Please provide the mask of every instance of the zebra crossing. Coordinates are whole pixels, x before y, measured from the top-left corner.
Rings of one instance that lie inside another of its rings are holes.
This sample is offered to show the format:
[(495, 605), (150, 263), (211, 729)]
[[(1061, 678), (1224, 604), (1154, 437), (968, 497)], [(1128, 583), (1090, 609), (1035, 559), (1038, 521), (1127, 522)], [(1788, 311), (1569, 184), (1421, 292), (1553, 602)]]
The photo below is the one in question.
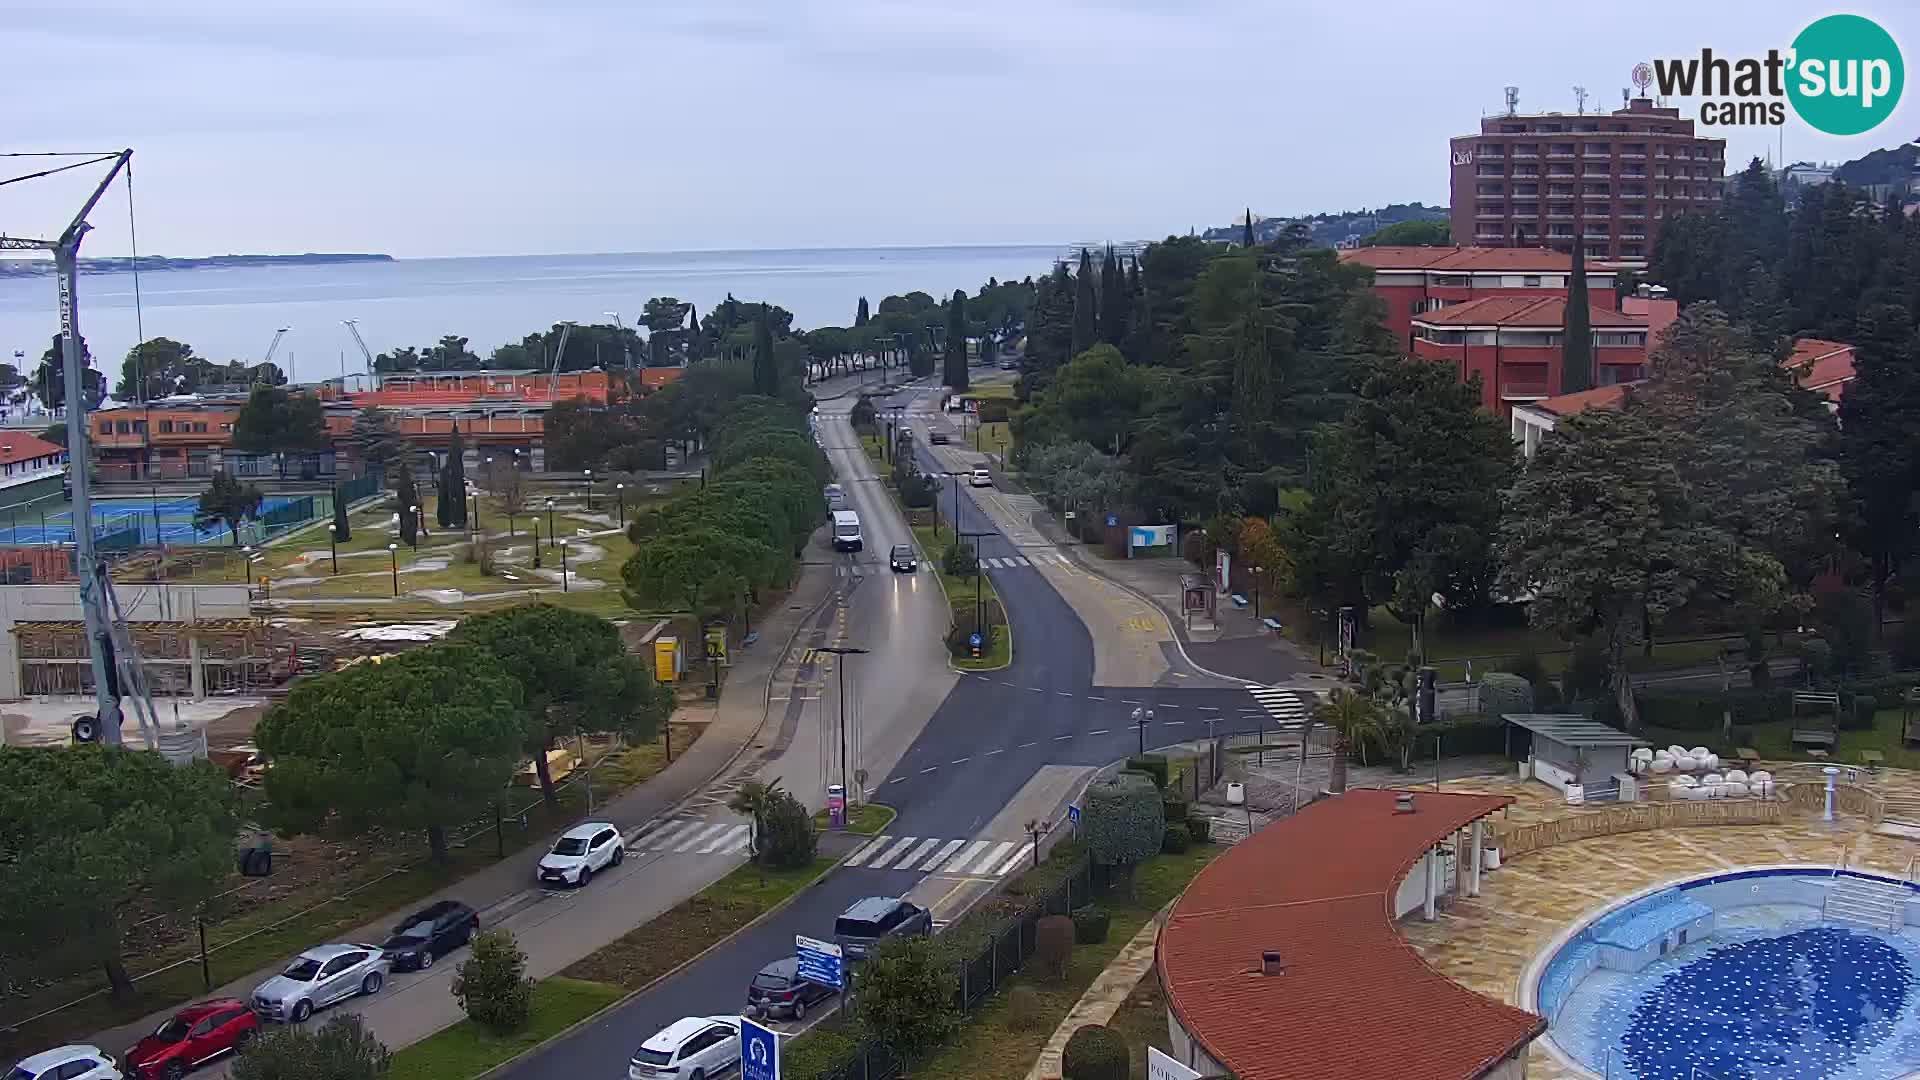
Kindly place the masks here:
[(1031, 567), (1036, 565), (1057, 564), (1063, 566), (1072, 566), (1071, 560), (1056, 551), (1035, 552), (1031, 561), (1027, 556), (1021, 555), (997, 557), (983, 557), (979, 559), (981, 566), (992, 569), (1008, 569), (1016, 567)]
[(881, 834), (846, 859), (844, 866), (874, 870), (901, 870), (989, 878), (1001, 877), (1032, 859), (1032, 842), (930, 838)]
[(1310, 705), (1299, 692), (1279, 687), (1254, 685), (1247, 688), (1254, 700), (1281, 728), (1296, 730), (1304, 728), (1308, 717)]
[(652, 832), (637, 838), (627, 846), (636, 853), (717, 854), (730, 855), (747, 853), (751, 838), (749, 823), (736, 821), (714, 821), (703, 819), (674, 820)]

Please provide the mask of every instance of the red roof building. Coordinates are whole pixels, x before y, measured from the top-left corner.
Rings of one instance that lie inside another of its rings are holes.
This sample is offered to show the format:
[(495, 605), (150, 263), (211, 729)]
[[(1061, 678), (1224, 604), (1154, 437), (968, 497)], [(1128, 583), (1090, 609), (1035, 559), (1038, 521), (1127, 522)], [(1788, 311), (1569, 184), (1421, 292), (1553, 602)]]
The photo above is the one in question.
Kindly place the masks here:
[(1795, 373), (1802, 387), (1822, 394), (1828, 398), (1830, 408), (1837, 409), (1848, 383), (1855, 378), (1854, 356), (1856, 351), (1853, 345), (1816, 338), (1802, 338), (1795, 342), (1792, 353), (1782, 364)]
[(28, 433), (16, 431), (0, 432), (0, 467), (4, 467), (6, 476), (13, 476), (16, 470), (34, 470), (57, 466), (64, 463), (67, 452), (66, 447), (55, 444)]
[(1478, 893), (1483, 820), (1514, 801), (1506, 796), (1358, 789), (1319, 802), (1254, 834), (1210, 863), (1175, 903), (1156, 945), (1156, 965), (1168, 1005), (1174, 1056), (1204, 1075), (1229, 1074), (1243, 1080), (1515, 1080), (1524, 1075), (1527, 1045), (1548, 1026), (1544, 1018), (1473, 992), (1435, 971), (1399, 934), (1395, 920), (1419, 911), (1432, 920), (1445, 896)]
[[(1477, 375), (1481, 379), (1483, 407), (1506, 415), (1516, 403), (1542, 400), (1559, 394), (1563, 385), (1562, 356), (1568, 302), (1562, 297), (1491, 296), (1420, 315), (1413, 321), (1413, 357), (1453, 364), (1463, 381)], [(1644, 378), (1649, 344), (1649, 329), (1645, 320), (1591, 304), (1589, 310), (1595, 385), (1605, 387)]]
[[(1421, 314), (1489, 296), (1566, 297), (1571, 266), (1571, 254), (1539, 248), (1385, 246), (1344, 250), (1339, 253), (1340, 261), (1374, 268), (1373, 288), (1387, 307), (1386, 326), (1407, 351), (1412, 352), (1412, 320)], [(1609, 309), (1614, 305), (1614, 276), (1612, 271), (1587, 268), (1590, 302)]]

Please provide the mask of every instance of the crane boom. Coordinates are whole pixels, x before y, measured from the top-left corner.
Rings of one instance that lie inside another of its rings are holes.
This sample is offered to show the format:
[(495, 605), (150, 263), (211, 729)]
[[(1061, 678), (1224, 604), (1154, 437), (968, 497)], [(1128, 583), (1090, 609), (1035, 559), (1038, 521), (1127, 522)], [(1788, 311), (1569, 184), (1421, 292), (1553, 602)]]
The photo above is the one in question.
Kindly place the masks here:
[[(342, 320), (365, 359), (367, 372), (370, 377), (374, 370), (374, 358), (357, 329), (357, 320)], [(345, 388), (343, 384), (343, 392)]]

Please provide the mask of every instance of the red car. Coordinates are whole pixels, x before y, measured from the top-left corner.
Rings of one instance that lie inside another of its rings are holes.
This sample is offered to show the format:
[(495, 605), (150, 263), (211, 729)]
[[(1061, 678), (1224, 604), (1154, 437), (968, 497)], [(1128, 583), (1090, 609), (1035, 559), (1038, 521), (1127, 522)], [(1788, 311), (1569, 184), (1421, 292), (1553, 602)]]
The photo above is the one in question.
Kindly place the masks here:
[(215, 999), (188, 1006), (134, 1046), (124, 1057), (129, 1080), (178, 1080), (193, 1068), (237, 1049), (254, 1036), (259, 1028), (259, 1021), (245, 1001), (237, 999)]

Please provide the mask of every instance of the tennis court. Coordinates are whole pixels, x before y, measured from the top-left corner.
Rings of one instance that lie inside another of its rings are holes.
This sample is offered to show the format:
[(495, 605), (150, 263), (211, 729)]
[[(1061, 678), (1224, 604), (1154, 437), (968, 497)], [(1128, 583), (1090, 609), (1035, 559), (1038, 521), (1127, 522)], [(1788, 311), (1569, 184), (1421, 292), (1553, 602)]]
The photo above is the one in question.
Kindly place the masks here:
[[(168, 499), (125, 499), (96, 501), (92, 508), (93, 536), (104, 546), (121, 547), (186, 546), (231, 543), (231, 534), (221, 525), (201, 531), (192, 523), (199, 504), (196, 496)], [(240, 529), (242, 543), (262, 541), (313, 519), (323, 511), (324, 496), (268, 496), (262, 502), (258, 520), (244, 523)], [(74, 524), (70, 507), (48, 515), (14, 514), (0, 519), (0, 544), (73, 544)]]

